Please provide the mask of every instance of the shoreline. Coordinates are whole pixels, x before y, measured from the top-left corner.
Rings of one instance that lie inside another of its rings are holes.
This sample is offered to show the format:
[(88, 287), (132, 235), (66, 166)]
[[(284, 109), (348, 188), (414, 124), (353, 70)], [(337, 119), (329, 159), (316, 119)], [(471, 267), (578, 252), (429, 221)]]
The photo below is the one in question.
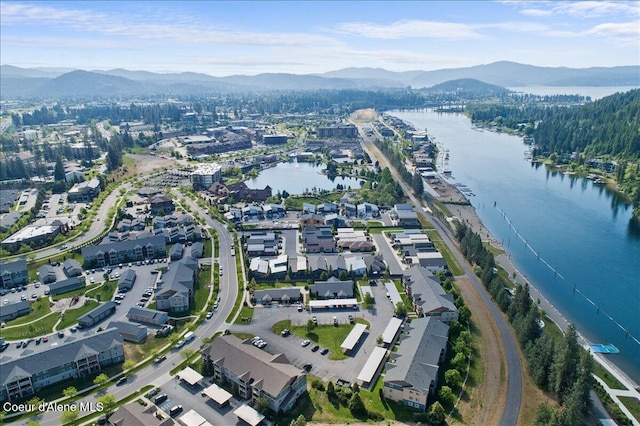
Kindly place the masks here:
[[(547, 317), (563, 332), (565, 331), (570, 322), (564, 316), (554, 305), (550, 303), (543, 293), (538, 290), (533, 283), (526, 278), (518, 269), (512, 261), (509, 253), (495, 237), (491, 233), (482, 222), (473, 205), (462, 205), (446, 204), (447, 208), (464, 223), (471, 227), (472, 230), (480, 235), (483, 242), (487, 242), (492, 246), (505, 252), (495, 256), (496, 263), (500, 265), (509, 275), (511, 281), (515, 284), (528, 284), (531, 297), (544, 312)], [(605, 357), (605, 355), (591, 352), (594, 359), (618, 379), (621, 383), (637, 393), (639, 386), (637, 382), (627, 375), (627, 373)], [(576, 328), (581, 345), (586, 349), (591, 342)], [(514, 279), (513, 277), (514, 272), (516, 274)]]

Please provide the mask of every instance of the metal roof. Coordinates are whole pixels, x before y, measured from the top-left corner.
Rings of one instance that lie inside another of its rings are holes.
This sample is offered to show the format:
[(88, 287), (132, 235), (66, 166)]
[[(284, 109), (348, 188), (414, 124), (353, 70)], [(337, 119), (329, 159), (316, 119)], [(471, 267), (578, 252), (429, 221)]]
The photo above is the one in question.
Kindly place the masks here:
[(358, 323), (353, 328), (349, 334), (345, 339), (341, 345), (341, 348), (345, 351), (350, 351), (355, 347), (365, 331), (368, 325), (364, 324)]
[(373, 379), (381, 364), (385, 358), (387, 354), (387, 349), (380, 347), (375, 347), (357, 377), (357, 380), (361, 381), (364, 383), (371, 383)]
[(393, 340), (402, 324), (402, 319), (393, 316), (389, 322), (382, 335), (383, 342), (386, 344), (390, 344)]

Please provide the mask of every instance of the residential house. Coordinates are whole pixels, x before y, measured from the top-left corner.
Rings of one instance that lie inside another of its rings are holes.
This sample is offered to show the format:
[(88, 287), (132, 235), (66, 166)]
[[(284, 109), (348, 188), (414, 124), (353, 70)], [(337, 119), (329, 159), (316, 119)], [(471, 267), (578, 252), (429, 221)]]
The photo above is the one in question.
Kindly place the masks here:
[(12, 262), (0, 262), (0, 276), (2, 288), (9, 288), (28, 283), (28, 277), (27, 264), (25, 259), (19, 259)]
[(68, 259), (63, 262), (63, 270), (67, 277), (74, 277), (82, 275), (82, 268), (80, 264), (74, 259)]
[(290, 288), (283, 288), (259, 290), (254, 291), (252, 298), (254, 304), (270, 305), (273, 303), (279, 303), (284, 305), (288, 305), (302, 300), (302, 295), (299, 287), (294, 287)]
[(377, 205), (370, 203), (366, 203), (357, 204), (357, 217), (364, 219), (369, 219), (379, 217), (379, 209)]
[(276, 219), (284, 218), (286, 214), (286, 210), (284, 206), (279, 204), (265, 204), (262, 206), (263, 210), (263, 214), (264, 218), (269, 220)]
[(263, 278), (269, 275), (269, 259), (264, 259), (260, 257), (255, 257), (250, 260), (249, 269), (251, 276), (259, 277)]
[(357, 216), (357, 209), (356, 205), (349, 203), (344, 203), (343, 206), (343, 214), (348, 218), (353, 218)]
[(336, 203), (330, 202), (325, 202), (321, 204), (319, 204), (316, 208), (316, 212), (324, 214), (333, 213), (337, 213), (338, 211), (338, 206)]
[(51, 283), (56, 281), (57, 279), (56, 273), (54, 267), (48, 264), (45, 264), (38, 268), (38, 275), (42, 284), (46, 284)]
[(146, 339), (148, 332), (147, 327), (140, 324), (135, 324), (131, 322), (125, 321), (113, 321), (108, 324), (107, 328), (116, 328), (119, 332), (123, 340), (132, 342), (139, 343)]
[(246, 248), (248, 256), (274, 256), (278, 254), (279, 244), (279, 236), (272, 232), (252, 232), (246, 240)]
[(329, 275), (338, 276), (342, 272), (348, 272), (344, 257), (340, 254), (335, 255), (325, 256), (325, 260), (326, 262)]
[(330, 213), (332, 214), (327, 214), (324, 218), (324, 224), (328, 226), (330, 226), (334, 228), (342, 228), (347, 227), (346, 218), (342, 216), (335, 213)]
[(177, 423), (169, 416), (160, 414), (156, 406), (152, 404), (148, 405), (143, 405), (135, 401), (119, 406), (109, 417), (108, 420), (110, 426), (173, 426)]
[(342, 281), (334, 277), (332, 277), (325, 281), (318, 281), (313, 284), (309, 285), (309, 291), (312, 296), (321, 299), (337, 299), (354, 298), (354, 286), (353, 281), (349, 280)]
[(396, 204), (390, 214), (391, 217), (397, 226), (406, 227), (420, 227), (421, 225), (416, 212), (413, 209), (411, 205), (407, 204)]
[(137, 275), (135, 270), (129, 268), (124, 271), (121, 275), (118, 281), (118, 291), (127, 291), (131, 289), (136, 281)]
[(184, 247), (183, 244), (177, 243), (170, 248), (169, 253), (169, 257), (171, 261), (175, 261), (180, 260), (183, 256), (184, 251)]
[(308, 269), (311, 276), (315, 278), (319, 278), (324, 272), (328, 272), (327, 265), (324, 256), (320, 255), (307, 255), (307, 261)]
[(457, 319), (459, 314), (452, 294), (447, 294), (440, 284), (439, 280), (428, 269), (418, 266), (413, 266), (405, 271), (403, 277), (403, 285), (406, 293), (412, 302), (414, 310), (419, 317), (424, 316), (432, 316), (437, 318), (442, 321), (447, 323), (453, 319)]
[(306, 376), (304, 371), (292, 365), (284, 354), (271, 354), (253, 346), (250, 340), (241, 340), (232, 335), (218, 337), (202, 349), (202, 358), (205, 365), (205, 370), (211, 372), (215, 381), (219, 383), (230, 383), (234, 385), (238, 392), (240, 398), (254, 403), (258, 398), (263, 397), (269, 401), (269, 407), (275, 412), (285, 412), (292, 408), (300, 396), (306, 392)]
[(362, 256), (348, 256), (350, 257), (345, 256), (344, 258), (346, 266), (347, 271), (355, 276), (363, 276), (367, 270), (367, 266)]
[(256, 221), (260, 220), (264, 218), (262, 207), (253, 205), (248, 205), (242, 208), (242, 215), (244, 221)]
[(116, 242), (109, 242), (97, 245), (83, 247), (81, 251), (84, 263), (87, 268), (100, 267), (135, 261), (141, 261), (147, 259), (164, 258), (166, 255), (166, 244), (164, 236), (154, 236)]
[(27, 315), (31, 312), (30, 302), (26, 300), (22, 300), (17, 302), (4, 305), (4, 304), (0, 306), (0, 321), (4, 322), (12, 320), (20, 316)]
[(384, 274), (387, 268), (387, 266), (382, 255), (377, 255), (373, 256), (364, 256), (363, 259), (367, 267), (367, 274), (369, 277), (376, 276), (380, 276)]
[(198, 264), (196, 259), (190, 257), (186, 257), (179, 261), (170, 263), (168, 271), (164, 273), (158, 284), (161, 288), (156, 294), (156, 306), (158, 310), (173, 312), (187, 312), (194, 300), (194, 289), (197, 279)]
[(383, 383), (383, 391), (384, 397), (421, 411), (426, 411), (428, 397), (433, 394), (437, 386), (439, 368), (444, 361), (446, 353), (449, 327), (436, 318), (429, 317), (414, 319), (404, 330), (409, 332), (401, 336), (400, 344), (397, 352), (391, 354), (391, 362), (386, 363), (386, 371)]
[(51, 283), (48, 285), (51, 296), (64, 293), (78, 289), (86, 286), (86, 282), (83, 276), (78, 277), (73, 277)]
[(240, 182), (228, 185), (227, 188), (229, 192), (229, 197), (233, 198), (233, 200), (238, 201), (242, 200), (249, 202), (265, 202), (268, 198), (272, 196), (272, 188), (268, 185), (263, 189), (249, 189), (244, 182)]
[(163, 325), (167, 323), (169, 319), (167, 312), (160, 311), (146, 308), (132, 307), (128, 312), (126, 316), (130, 321), (154, 325)]
[(316, 206), (313, 204), (304, 202), (302, 208), (302, 214), (304, 215), (308, 214), (312, 214), (316, 212)]
[(324, 225), (325, 217), (321, 214), (312, 213), (308, 213), (300, 216), (299, 222), (300, 226), (304, 227), (320, 225)]
[(82, 328), (88, 328), (98, 323), (107, 317), (115, 313), (117, 305), (114, 301), (108, 301), (100, 305), (86, 314), (78, 318), (78, 325)]
[(307, 253), (331, 253), (336, 251), (336, 245), (330, 227), (324, 225), (322, 226), (309, 226), (304, 228), (301, 235), (302, 235), (303, 247)]
[(150, 211), (153, 216), (157, 216), (158, 215), (163, 216), (171, 213), (175, 211), (175, 206), (172, 198), (164, 194), (160, 194), (150, 198), (149, 203), (150, 207)]
[(194, 242), (190, 247), (190, 256), (197, 259), (198, 258), (202, 258), (204, 253), (204, 244), (201, 242)]
[(122, 339), (117, 329), (109, 329), (86, 336), (78, 336), (73, 339), (69, 338), (61, 342), (56, 346), (51, 345), (45, 349), (38, 351), (27, 351), (18, 357), (5, 357), (0, 360), (0, 401), (13, 401), (20, 400), (30, 397), (44, 387), (77, 377), (87, 376), (100, 371), (105, 367), (123, 362), (125, 357)]

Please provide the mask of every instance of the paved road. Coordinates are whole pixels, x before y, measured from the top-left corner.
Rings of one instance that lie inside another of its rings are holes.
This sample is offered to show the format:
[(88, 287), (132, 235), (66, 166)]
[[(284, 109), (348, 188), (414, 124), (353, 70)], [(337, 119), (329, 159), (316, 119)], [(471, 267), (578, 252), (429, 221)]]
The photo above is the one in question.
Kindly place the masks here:
[[(500, 424), (507, 426), (517, 424), (522, 398), (522, 368), (518, 354), (518, 349), (510, 328), (490, 298), (483, 286), (459, 251), (449, 230), (435, 216), (429, 215), (427, 218), (436, 228), (462, 268), (491, 314), (500, 331), (507, 360), (507, 368), (508, 386), (505, 407)], [(357, 123), (358, 127), (363, 141), (362, 146), (372, 159), (377, 159), (382, 167), (388, 167), (397, 182), (399, 182), (404, 192), (409, 198), (419, 215), (425, 215), (422, 205), (386, 158)]]

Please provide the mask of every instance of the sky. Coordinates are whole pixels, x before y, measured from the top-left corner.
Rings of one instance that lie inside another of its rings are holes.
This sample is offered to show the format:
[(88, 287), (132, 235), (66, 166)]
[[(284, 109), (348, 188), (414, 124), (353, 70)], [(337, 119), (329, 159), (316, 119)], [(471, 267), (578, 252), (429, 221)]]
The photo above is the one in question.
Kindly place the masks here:
[(157, 72), (197, 72), (216, 76), (253, 75), (272, 72), (301, 74), (320, 73), (350, 67), (374, 67), (395, 71), (428, 70), (464, 67), (502, 61), (511, 61), (540, 66), (584, 68), (598, 66), (640, 65), (640, 1), (611, 2), (509, 1), (326, 1), (251, 2), (247, 1), (84, 1), (61, 2), (51, 1), (8, 1), (0, 0), (0, 63), (29, 68), (44, 67), (104, 70), (119, 68)]

